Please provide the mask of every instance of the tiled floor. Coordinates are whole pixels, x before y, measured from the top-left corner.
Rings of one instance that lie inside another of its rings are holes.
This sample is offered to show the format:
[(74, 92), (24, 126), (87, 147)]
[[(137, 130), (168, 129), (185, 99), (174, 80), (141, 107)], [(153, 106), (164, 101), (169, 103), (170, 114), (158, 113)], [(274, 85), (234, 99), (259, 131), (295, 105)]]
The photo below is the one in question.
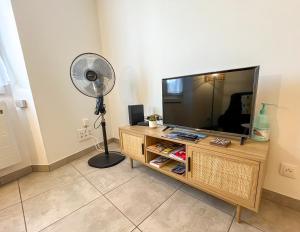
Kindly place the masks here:
[[(142, 231), (149, 232), (172, 231), (193, 232), (262, 232), (300, 232), (300, 212), (279, 205), (267, 200), (262, 200), (261, 211), (257, 214), (244, 210), (242, 215), (243, 223), (239, 224), (234, 221), (235, 208), (230, 204), (199, 191), (143, 166), (135, 162), (135, 167), (132, 171), (127, 159), (117, 166), (107, 169), (95, 169), (87, 165), (87, 160), (94, 154), (90, 154), (50, 173), (33, 173), (7, 185), (0, 187), (0, 232), (39, 231), (64, 231), (68, 232), (103, 231), (137, 232)], [(112, 145), (113, 149), (117, 149), (116, 145)]]

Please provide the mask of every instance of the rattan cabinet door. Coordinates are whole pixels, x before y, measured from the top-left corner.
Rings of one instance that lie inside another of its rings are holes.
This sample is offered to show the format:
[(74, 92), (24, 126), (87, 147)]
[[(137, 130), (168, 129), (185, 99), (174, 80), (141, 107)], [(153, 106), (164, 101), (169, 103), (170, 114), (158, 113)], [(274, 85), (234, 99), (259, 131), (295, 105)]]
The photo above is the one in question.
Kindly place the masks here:
[(254, 207), (255, 203), (256, 190), (258, 181), (259, 167), (259, 162), (238, 158), (230, 155), (195, 147), (188, 147), (188, 155), (190, 167), (189, 169), (188, 176), (189, 180), (203, 189), (209, 191), (216, 193), (218, 195), (235, 203), (250, 207)]
[(121, 152), (126, 155), (132, 158), (132, 159), (140, 161), (144, 163), (145, 162), (144, 149), (144, 136), (142, 135), (134, 135), (127, 132), (120, 131), (121, 147)]

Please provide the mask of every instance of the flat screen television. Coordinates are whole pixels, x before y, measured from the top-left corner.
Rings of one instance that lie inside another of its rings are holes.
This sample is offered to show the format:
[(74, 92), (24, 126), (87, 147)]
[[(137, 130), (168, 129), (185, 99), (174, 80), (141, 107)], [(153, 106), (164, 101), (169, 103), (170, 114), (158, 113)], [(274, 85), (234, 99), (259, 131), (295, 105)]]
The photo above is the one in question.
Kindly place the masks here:
[(252, 128), (259, 70), (258, 66), (244, 68), (220, 71), (184, 76), (168, 78), (162, 80), (163, 119), (165, 125), (206, 131), (211, 132), (220, 132), (247, 137), (250, 135)]

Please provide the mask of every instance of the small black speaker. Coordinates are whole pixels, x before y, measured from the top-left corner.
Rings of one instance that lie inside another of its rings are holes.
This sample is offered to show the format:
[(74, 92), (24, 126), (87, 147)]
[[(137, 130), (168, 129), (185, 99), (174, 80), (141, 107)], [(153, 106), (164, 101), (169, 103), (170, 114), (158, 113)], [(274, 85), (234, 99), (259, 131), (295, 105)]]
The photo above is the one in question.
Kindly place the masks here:
[(142, 105), (128, 105), (129, 121), (130, 125), (136, 125), (140, 122), (144, 122), (144, 106)]

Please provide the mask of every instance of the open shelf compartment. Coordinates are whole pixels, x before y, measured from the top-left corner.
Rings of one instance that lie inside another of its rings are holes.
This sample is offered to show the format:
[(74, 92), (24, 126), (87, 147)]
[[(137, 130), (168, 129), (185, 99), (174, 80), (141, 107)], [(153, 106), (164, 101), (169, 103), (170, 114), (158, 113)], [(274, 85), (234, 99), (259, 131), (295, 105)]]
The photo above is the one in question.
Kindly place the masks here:
[[(185, 152), (186, 150), (186, 145), (181, 143), (177, 142), (166, 141), (166, 140), (153, 137), (147, 136), (146, 139), (146, 149), (147, 153), (150, 152), (150, 153), (166, 157), (178, 162), (184, 163), (185, 165), (186, 161), (187, 160), (182, 160), (182, 159), (169, 156), (170, 155), (162, 152), (156, 151), (155, 151), (149, 147), (158, 143), (167, 143), (174, 144), (182, 146), (184, 146)], [(151, 160), (150, 160), (146, 157), (146, 162), (149, 163), (152, 159), (156, 158), (155, 157), (153, 158), (153, 154), (150, 158)]]
[[(182, 175), (172, 172), (172, 169), (177, 165), (181, 163), (182, 165), (182, 162), (174, 160), (171, 159), (170, 161), (163, 166), (159, 168), (154, 166), (150, 164), (150, 161), (158, 157), (160, 155), (155, 153), (154, 153), (150, 151), (147, 151), (146, 160), (146, 165), (152, 168), (177, 179), (179, 180), (183, 180), (186, 179), (186, 173), (182, 174)], [(187, 171), (187, 167), (185, 163), (184, 164), (184, 165)], [(170, 158), (169, 156), (168, 158)]]

